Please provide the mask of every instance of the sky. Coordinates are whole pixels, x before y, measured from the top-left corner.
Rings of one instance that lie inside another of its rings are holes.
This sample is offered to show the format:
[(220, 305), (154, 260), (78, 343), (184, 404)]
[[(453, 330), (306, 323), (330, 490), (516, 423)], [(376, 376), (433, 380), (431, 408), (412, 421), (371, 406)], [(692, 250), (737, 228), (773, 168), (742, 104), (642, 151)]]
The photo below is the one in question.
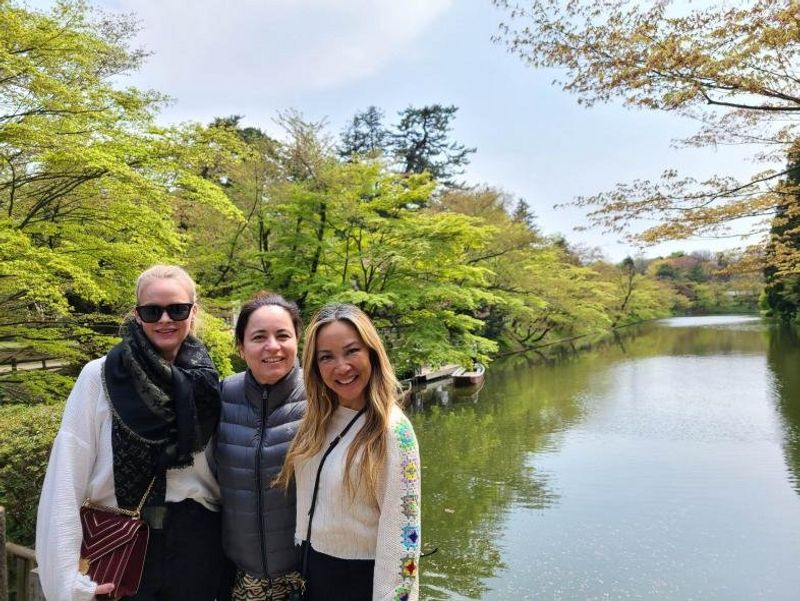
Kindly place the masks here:
[[(163, 123), (198, 121), (206, 123), (219, 116), (243, 115), (242, 123), (279, 137), (280, 131), (274, 120), (279, 111), (297, 109), (309, 120), (326, 120), (331, 135), (338, 135), (355, 113), (373, 104), (383, 110), (390, 125), (403, 108), (436, 103), (458, 106), (452, 138), (477, 150), (462, 178), (468, 183), (494, 186), (529, 203), (544, 234), (563, 234), (570, 243), (599, 248), (607, 258), (616, 261), (640, 251), (598, 230), (574, 231), (575, 227), (588, 227), (583, 208), (553, 208), (577, 197), (610, 190), (616, 183), (641, 178), (656, 178), (667, 168), (677, 168), (688, 175), (703, 177), (718, 173), (747, 174), (755, 170), (742, 149), (675, 150), (670, 143), (695, 131), (693, 122), (665, 113), (626, 109), (618, 103), (584, 108), (571, 96), (550, 83), (557, 73), (533, 70), (491, 39), (505, 15), (488, 0), (265, 0), (90, 0), (92, 5), (111, 12), (133, 13), (142, 27), (134, 43), (152, 53), (141, 70), (124, 82), (168, 94), (173, 100), (158, 118)], [(645, 249), (643, 255), (653, 257), (676, 251), (719, 250), (742, 244), (730, 239), (673, 242)], [(35, 0), (32, 6), (46, 9), (52, 2)]]

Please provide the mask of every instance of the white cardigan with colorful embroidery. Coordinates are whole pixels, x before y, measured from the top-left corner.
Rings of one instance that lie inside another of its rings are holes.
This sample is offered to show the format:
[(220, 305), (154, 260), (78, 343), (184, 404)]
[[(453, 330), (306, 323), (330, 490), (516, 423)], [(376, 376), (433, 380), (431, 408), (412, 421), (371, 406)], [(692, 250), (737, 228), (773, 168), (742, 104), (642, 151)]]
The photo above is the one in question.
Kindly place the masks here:
[[(322, 469), (318, 496), (312, 525), (311, 544), (316, 551), (342, 559), (374, 559), (373, 601), (413, 601), (418, 599), (418, 564), (420, 549), (420, 465), (417, 441), (411, 424), (400, 408), (395, 407), (391, 413), (386, 462), (378, 484), (377, 497), (367, 494), (364, 486), (359, 487), (353, 498), (346, 490), (344, 479), (345, 462), (350, 445), (366, 420), (362, 415), (327, 458)], [(334, 413), (323, 448), (315, 457), (296, 467), (297, 491), (297, 515), (296, 540), (300, 542), (306, 538), (309, 511), (317, 470), (322, 456), (333, 438), (337, 437), (357, 412), (339, 406)], [(351, 471), (351, 479), (358, 474), (359, 466), (357, 460)]]

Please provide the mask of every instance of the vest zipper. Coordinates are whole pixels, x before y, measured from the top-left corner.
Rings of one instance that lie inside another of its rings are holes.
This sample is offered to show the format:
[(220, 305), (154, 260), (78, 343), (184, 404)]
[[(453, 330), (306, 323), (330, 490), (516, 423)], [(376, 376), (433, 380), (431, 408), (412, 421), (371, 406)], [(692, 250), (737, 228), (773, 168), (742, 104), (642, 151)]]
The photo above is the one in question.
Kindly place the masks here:
[(261, 476), (262, 446), (266, 430), (269, 389), (264, 389), (262, 393), (261, 416), (261, 425), (258, 439), (256, 461), (256, 479), (257, 501), (257, 512), (259, 539), (259, 543), (262, 567), (265, 579), (269, 578), (266, 553), (265, 548), (265, 536), (263, 518), (263, 489)]

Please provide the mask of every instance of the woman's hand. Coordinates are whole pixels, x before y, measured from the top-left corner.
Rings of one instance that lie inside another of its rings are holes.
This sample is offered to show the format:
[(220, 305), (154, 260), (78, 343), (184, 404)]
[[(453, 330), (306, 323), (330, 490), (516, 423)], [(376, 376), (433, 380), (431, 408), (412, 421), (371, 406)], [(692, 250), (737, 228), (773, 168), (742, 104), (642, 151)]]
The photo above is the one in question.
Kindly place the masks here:
[(108, 595), (114, 590), (115, 586), (113, 583), (105, 583), (97, 586), (95, 590), (95, 596), (102, 595)]

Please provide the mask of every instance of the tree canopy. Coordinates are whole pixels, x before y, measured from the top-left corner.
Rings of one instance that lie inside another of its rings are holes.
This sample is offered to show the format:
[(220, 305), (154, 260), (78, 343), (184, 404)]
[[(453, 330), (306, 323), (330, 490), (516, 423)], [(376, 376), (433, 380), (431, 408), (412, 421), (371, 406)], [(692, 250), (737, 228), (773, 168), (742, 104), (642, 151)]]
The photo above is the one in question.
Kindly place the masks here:
[[(766, 163), (766, 169), (743, 179), (734, 173), (710, 175), (705, 179), (683, 176), (673, 169), (666, 169), (660, 181), (637, 181), (619, 184), (614, 190), (578, 199), (576, 204), (590, 209), (591, 222), (614, 232), (629, 231), (632, 237), (648, 243), (699, 236), (726, 236), (736, 232), (736, 223), (747, 218), (762, 218), (757, 226), (746, 233), (765, 233), (779, 207), (790, 216), (798, 214), (797, 203), (786, 208), (786, 169), (780, 168), (797, 138), (800, 109), (800, 3), (777, 0), (761, 0), (734, 6), (717, 5), (701, 8), (670, 2), (643, 3), (627, 0), (576, 1), (536, 0), (519, 4), (511, 0), (494, 0), (508, 15), (496, 38), (533, 67), (558, 69), (557, 83), (584, 105), (620, 100), (628, 106), (676, 113), (698, 120), (700, 129), (683, 143), (693, 146), (746, 144), (754, 146), (753, 161)], [(798, 249), (788, 246), (785, 253), (771, 255), (777, 270), (787, 274), (798, 270)], [(631, 232), (630, 227), (644, 219), (657, 222), (641, 232)]]
[(342, 133), (339, 153), (342, 158), (349, 159), (355, 156), (375, 158), (388, 150), (390, 132), (383, 124), (384, 114), (382, 110), (375, 106), (370, 106), (366, 110), (357, 112)]
[(216, 118), (210, 125), (157, 126), (154, 118), (165, 100), (158, 93), (119, 86), (120, 76), (138, 67), (144, 55), (128, 46), (135, 27), (129, 18), (116, 19), (94, 13), (82, 2), (63, 2), (46, 14), (0, 0), (0, 223), (0, 356), (55, 358), (63, 367), (58, 372), (0, 372), (0, 394), (4, 400), (62, 399), (78, 367), (113, 344), (120, 318), (132, 306), (132, 280), (141, 269), (159, 260), (182, 264), (196, 277), (208, 313), (202, 334), (222, 372), (231, 371), (230, 324), (223, 321), (253, 292), (268, 288), (297, 301), (306, 318), (327, 301), (348, 301), (363, 307), (377, 323), (401, 376), (422, 365), (487, 360), (498, 351), (522, 350), (562, 338), (606, 331), (612, 326), (667, 313), (680, 304), (671, 282), (628, 264), (614, 265), (574, 250), (566, 241), (542, 235), (530, 204), (490, 186), (467, 189), (452, 185), (473, 150), (451, 139), (456, 107), (437, 104), (401, 111), (397, 125), (385, 129), (378, 107), (356, 114), (339, 145), (323, 123), (291, 109), (277, 116), (283, 132), (271, 136), (234, 115)]
[(342, 132), (339, 153), (344, 159), (373, 158), (382, 157), (399, 171), (408, 174), (427, 174), (441, 185), (453, 187), (456, 183), (454, 178), (462, 173), (469, 161), (469, 155), (477, 151), (451, 139), (452, 123), (458, 110), (456, 106), (434, 104), (421, 107), (410, 106), (399, 113), (399, 122), (391, 129), (383, 124), (384, 113), (373, 105), (363, 111), (357, 112)]
[[(112, 19), (92, 14), (83, 3), (60, 3), (47, 15), (4, 2), (0, 2), (0, 253), (0, 342), (4, 349), (77, 362), (104, 350), (111, 339), (98, 334), (99, 323), (112, 325), (106, 331), (113, 335), (118, 318), (131, 303), (133, 279), (140, 269), (159, 260), (179, 260), (187, 240), (175, 226), (172, 208), (180, 201), (206, 207), (226, 219), (237, 220), (240, 215), (217, 183), (201, 176), (205, 165), (234, 158), (237, 139), (199, 126), (157, 127), (153, 119), (164, 98), (155, 93), (114, 85), (115, 78), (137, 67), (143, 56), (126, 45), (135, 30), (130, 19)], [(42, 375), (17, 373), (0, 377), (0, 393), (22, 397)]]

